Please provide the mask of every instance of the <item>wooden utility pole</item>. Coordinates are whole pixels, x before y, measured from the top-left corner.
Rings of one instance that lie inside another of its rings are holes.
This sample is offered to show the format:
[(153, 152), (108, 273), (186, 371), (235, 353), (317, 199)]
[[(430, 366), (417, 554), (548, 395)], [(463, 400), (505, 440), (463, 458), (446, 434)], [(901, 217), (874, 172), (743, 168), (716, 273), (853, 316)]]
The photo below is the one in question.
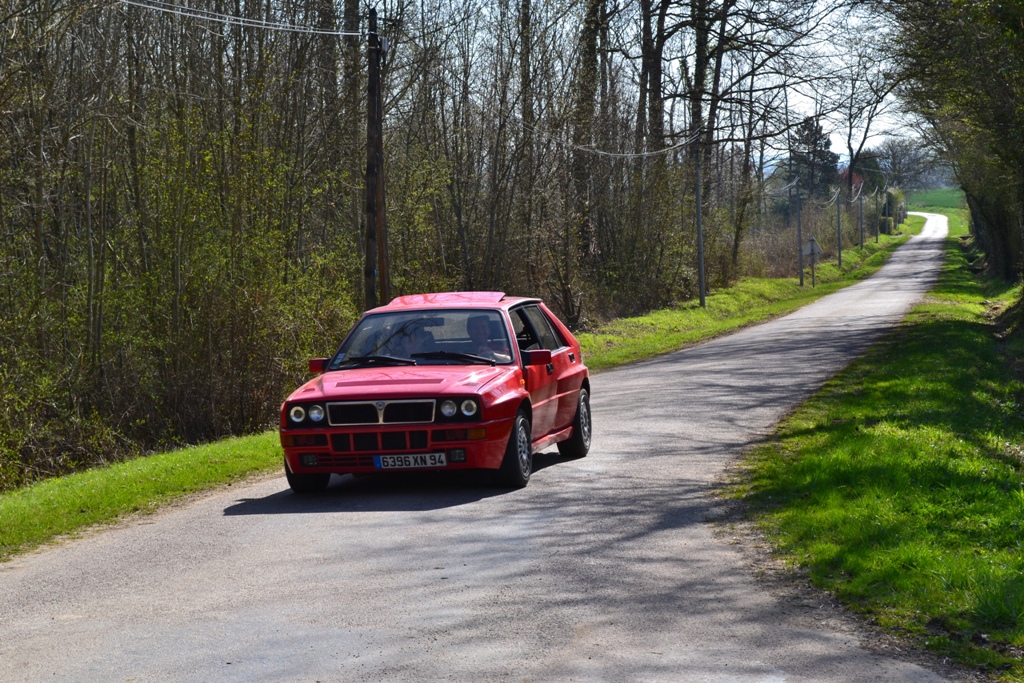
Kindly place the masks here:
[(702, 216), (702, 200), (701, 155), (699, 128), (698, 134), (693, 143), (696, 151), (695, 156), (695, 211), (697, 238), (698, 264), (698, 281), (700, 306), (706, 309), (706, 288), (704, 255), (704, 240)]
[(838, 261), (838, 267), (842, 269), (842, 244), (841, 221), (841, 204), (843, 200), (841, 190), (841, 184), (838, 184), (836, 197), (837, 219), (837, 239)]
[(863, 250), (864, 244), (864, 233), (863, 210), (863, 194), (864, 184), (862, 180), (859, 190), (859, 217), (860, 239), (860, 246)]
[(879, 226), (880, 218), (879, 214), (878, 197), (878, 190), (876, 186), (875, 191), (875, 222), (874, 220), (875, 228), (875, 233), (876, 243), (880, 242), (879, 241)]
[[(368, 48), (367, 127), (366, 206), (364, 281), (365, 304), (368, 309), (390, 300), (387, 254), (387, 245), (383, 167), (381, 60), (386, 49), (377, 32), (377, 12), (372, 8), (369, 13)], [(378, 277), (380, 298), (378, 299)]]
[[(360, 132), (359, 128), (365, 120), (362, 110), (363, 102), (363, 86), (358, 77), (363, 73), (359, 0), (344, 0), (344, 29), (347, 34), (344, 39), (344, 118), (340, 124), (345, 131), (344, 160), (344, 170), (348, 172), (356, 179), (360, 178), (365, 170), (365, 156), (362, 152), (366, 131)], [(354, 182), (352, 188), (347, 191), (348, 219), (353, 240), (358, 247), (365, 234), (364, 222), (365, 218), (365, 190), (361, 193)]]
[(804, 287), (804, 267), (803, 252), (802, 235), (801, 212), (801, 201), (799, 183), (799, 179), (795, 180), (796, 210), (796, 216), (797, 230), (799, 283), (800, 287)]

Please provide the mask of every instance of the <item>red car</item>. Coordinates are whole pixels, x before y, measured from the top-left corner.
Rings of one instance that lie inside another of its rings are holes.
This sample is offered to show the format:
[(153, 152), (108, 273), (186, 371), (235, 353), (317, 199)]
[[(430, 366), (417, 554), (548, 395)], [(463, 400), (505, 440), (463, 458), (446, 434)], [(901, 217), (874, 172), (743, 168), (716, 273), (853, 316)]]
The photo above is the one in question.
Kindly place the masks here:
[(584, 457), (591, 444), (590, 385), (578, 341), (539, 299), (506, 296), (499, 292), (458, 292), (404, 296), (364, 314), (332, 358), (310, 360), (310, 370), (319, 375), (296, 390), (281, 406), (280, 429), (287, 480), (296, 493), (325, 490), (332, 473), (373, 473), (415, 470), (493, 469), (502, 485), (523, 488), (532, 474), (533, 454), (554, 444), (565, 457)]

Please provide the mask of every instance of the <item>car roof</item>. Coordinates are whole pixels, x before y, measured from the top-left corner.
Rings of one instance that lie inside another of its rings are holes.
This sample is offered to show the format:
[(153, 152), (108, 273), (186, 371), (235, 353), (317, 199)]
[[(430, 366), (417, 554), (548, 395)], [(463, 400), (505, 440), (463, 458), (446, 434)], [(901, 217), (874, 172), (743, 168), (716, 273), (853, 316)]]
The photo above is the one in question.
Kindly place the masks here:
[(481, 308), (508, 308), (521, 302), (536, 301), (540, 299), (525, 297), (509, 297), (504, 292), (484, 291), (465, 291), (463, 292), (447, 292), (416, 294), (397, 297), (387, 304), (374, 310), (378, 311), (391, 310), (398, 308), (442, 308), (458, 307)]

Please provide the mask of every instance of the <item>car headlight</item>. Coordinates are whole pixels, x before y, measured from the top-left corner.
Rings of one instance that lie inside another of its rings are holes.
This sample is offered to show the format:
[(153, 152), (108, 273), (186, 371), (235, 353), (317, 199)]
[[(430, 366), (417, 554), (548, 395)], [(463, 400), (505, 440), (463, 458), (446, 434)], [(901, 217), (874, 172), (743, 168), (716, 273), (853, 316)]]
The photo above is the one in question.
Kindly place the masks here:
[(441, 403), (440, 410), (442, 415), (449, 418), (455, 416), (457, 409), (457, 407), (454, 401), (450, 400), (446, 400)]
[(462, 402), (461, 406), (461, 410), (462, 414), (468, 417), (472, 417), (477, 413), (478, 409), (478, 405), (473, 399), (467, 399)]
[(306, 410), (302, 406), (296, 405), (291, 408), (289, 412), (289, 416), (292, 421), (297, 423), (301, 423), (305, 419), (306, 415)]
[(308, 410), (308, 417), (314, 422), (321, 422), (325, 416), (325, 412), (323, 406), (319, 405), (311, 405)]

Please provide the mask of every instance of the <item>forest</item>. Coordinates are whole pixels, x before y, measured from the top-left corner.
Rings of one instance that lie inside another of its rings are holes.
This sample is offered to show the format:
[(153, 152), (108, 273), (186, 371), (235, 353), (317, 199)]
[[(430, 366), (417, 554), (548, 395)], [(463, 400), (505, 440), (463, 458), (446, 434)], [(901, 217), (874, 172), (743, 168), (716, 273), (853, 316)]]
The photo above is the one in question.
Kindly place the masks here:
[[(1024, 162), (1024, 13), (1019, 2), (929, 1), (822, 3), (811, 0), (551, 0), (388, 0), (371, 7), (357, 1), (2, 0), (0, 24), (0, 490), (161, 448), (272, 427), (283, 395), (306, 373), (306, 358), (330, 354), (359, 313), (380, 299), (367, 276), (387, 273), (387, 294), (474, 289), (542, 296), (574, 329), (683, 302), (747, 276), (797, 277), (799, 257), (798, 225), (830, 254), (859, 241), (862, 215), (871, 234), (899, 223), (904, 190), (922, 185), (934, 168), (949, 168), (967, 195), (976, 234), (994, 274), (1012, 279), (1020, 275)], [(382, 258), (367, 257), (368, 63), (372, 56), (381, 64), (383, 213)], [(373, 9), (379, 18), (372, 49), (367, 18)]]

